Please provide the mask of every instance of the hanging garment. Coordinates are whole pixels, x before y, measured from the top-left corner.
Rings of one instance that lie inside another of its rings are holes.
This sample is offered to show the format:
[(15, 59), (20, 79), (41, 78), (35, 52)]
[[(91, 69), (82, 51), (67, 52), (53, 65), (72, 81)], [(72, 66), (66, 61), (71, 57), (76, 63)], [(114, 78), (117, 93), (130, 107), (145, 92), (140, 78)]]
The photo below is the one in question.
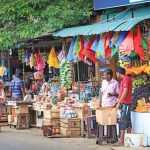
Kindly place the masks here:
[(101, 55), (99, 51), (98, 50), (95, 54), (96, 58), (102, 62), (105, 63), (106, 62), (106, 58), (105, 60)]
[(75, 44), (74, 47), (74, 51), (73, 52), (77, 54), (75, 55), (78, 55), (80, 46), (80, 37), (79, 34), (76, 38)]
[(75, 57), (75, 54), (73, 53), (74, 49), (75, 41), (76, 41), (76, 37), (73, 37), (70, 45), (69, 51), (67, 56), (67, 60), (70, 62), (74, 62), (73, 61)]
[(84, 59), (84, 55), (82, 53), (84, 49), (84, 38), (85, 37), (81, 36), (80, 40), (80, 44), (79, 55), (78, 53), (79, 58), (83, 61)]
[[(142, 39), (142, 45), (144, 49), (148, 49), (148, 44), (146, 40), (146, 39), (143, 38)], [(148, 37), (147, 39), (148, 40)], [(150, 50), (150, 49), (149, 48), (149, 50)]]
[(111, 59), (118, 51), (118, 46), (115, 46), (112, 50), (111, 55)]
[(4, 74), (6, 68), (3, 66), (1, 66), (0, 69), (0, 76), (1, 78)]
[(142, 44), (142, 38), (140, 30), (140, 26), (137, 26), (137, 28), (136, 32), (134, 36), (134, 49), (137, 54), (138, 54), (143, 60), (145, 56), (144, 55), (144, 50)]
[(86, 37), (84, 42), (84, 46), (85, 48), (87, 44), (90, 39), (91, 39), (92, 35), (90, 35)]
[(126, 31), (120, 31), (122, 32), (117, 32), (116, 35), (113, 36), (116, 36), (112, 42), (113, 42), (115, 46), (120, 46), (125, 39), (128, 34), (128, 32)]
[(57, 56), (55, 50), (54, 46), (53, 46), (49, 54), (49, 55), (47, 63), (49, 64), (49, 67), (59, 68), (59, 61)]
[(97, 48), (99, 43), (100, 37), (100, 35), (96, 35), (96, 37), (91, 47), (91, 50), (96, 51)]
[(62, 49), (58, 55), (58, 58), (60, 62), (65, 58), (65, 51), (63, 50)]
[(99, 42), (98, 47), (97, 46), (96, 52), (100, 52), (101, 57), (105, 58), (105, 53), (104, 46), (104, 42), (106, 35), (106, 33)]
[(91, 37), (86, 45), (86, 46), (83, 51), (82, 54), (88, 58), (95, 63), (98, 61), (96, 57), (95, 56), (95, 52), (91, 50), (91, 47), (96, 37), (95, 35), (91, 35), (93, 36)]
[(116, 47), (115, 46), (114, 42), (118, 36), (119, 32), (111, 32), (111, 39), (109, 43), (109, 47), (112, 48)]
[(103, 45), (104, 45), (104, 48), (105, 52), (104, 50), (105, 56), (105, 58), (108, 59), (111, 55), (111, 48), (109, 47), (110, 39), (110, 34), (111, 33), (107, 32), (105, 37)]
[(123, 52), (124, 53), (129, 54), (133, 51), (131, 50), (134, 50), (133, 37), (133, 29), (131, 29), (126, 37), (122, 43), (119, 47), (119, 52)]
[(30, 60), (30, 53), (29, 55), (28, 51), (26, 51), (25, 58), (26, 65), (27, 67), (30, 63), (29, 64)]
[(36, 59), (36, 53), (35, 55), (32, 53), (29, 60), (30, 60), (30, 68), (31, 68), (35, 67), (37, 62)]
[(40, 51), (39, 49), (37, 56), (37, 63), (35, 67), (36, 70), (43, 74), (44, 73), (45, 63), (41, 55)]

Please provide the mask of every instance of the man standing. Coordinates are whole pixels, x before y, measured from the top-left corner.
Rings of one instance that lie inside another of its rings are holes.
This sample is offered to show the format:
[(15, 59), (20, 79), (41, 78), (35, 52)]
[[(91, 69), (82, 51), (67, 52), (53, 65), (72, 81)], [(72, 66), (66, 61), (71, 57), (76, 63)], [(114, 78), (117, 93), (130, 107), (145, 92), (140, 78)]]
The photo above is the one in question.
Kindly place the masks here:
[(120, 134), (120, 138), (119, 145), (123, 145), (124, 143), (124, 136), (126, 129), (127, 131), (127, 133), (131, 133), (132, 126), (131, 123), (131, 118), (130, 113), (132, 101), (131, 97), (132, 95), (132, 82), (130, 77), (125, 75), (125, 69), (121, 67), (118, 67), (116, 70), (116, 74), (119, 81), (120, 79), (120, 81), (119, 98), (116, 105), (116, 109), (120, 109), (121, 113), (120, 121), (119, 122)]
[(10, 86), (11, 94), (11, 100), (14, 101), (19, 101), (23, 100), (24, 95), (24, 91), (23, 80), (21, 80), (21, 75), (18, 71), (15, 75), (15, 77), (11, 82)]
[(110, 107), (114, 106), (117, 100), (117, 98), (119, 91), (119, 83), (114, 79), (113, 78), (113, 73), (111, 69), (106, 69), (104, 72), (103, 76), (104, 80), (102, 82), (101, 93), (102, 91), (102, 107)]

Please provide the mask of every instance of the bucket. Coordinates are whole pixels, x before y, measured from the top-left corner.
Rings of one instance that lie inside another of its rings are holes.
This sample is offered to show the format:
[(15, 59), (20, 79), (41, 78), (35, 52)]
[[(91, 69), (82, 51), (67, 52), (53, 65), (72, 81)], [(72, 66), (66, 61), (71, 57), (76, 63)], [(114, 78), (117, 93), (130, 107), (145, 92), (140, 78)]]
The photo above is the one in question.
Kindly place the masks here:
[(53, 126), (49, 125), (43, 125), (42, 130), (43, 128), (43, 136), (52, 136)]
[(144, 137), (142, 133), (128, 133), (126, 134), (125, 135), (125, 139), (124, 140), (126, 148), (127, 147), (136, 147), (143, 146), (143, 137)]
[(148, 136), (145, 134), (143, 134), (143, 136), (142, 145), (145, 147), (149, 146), (148, 145)]
[(147, 138), (147, 146), (149, 146), (150, 148), (150, 135), (148, 135)]

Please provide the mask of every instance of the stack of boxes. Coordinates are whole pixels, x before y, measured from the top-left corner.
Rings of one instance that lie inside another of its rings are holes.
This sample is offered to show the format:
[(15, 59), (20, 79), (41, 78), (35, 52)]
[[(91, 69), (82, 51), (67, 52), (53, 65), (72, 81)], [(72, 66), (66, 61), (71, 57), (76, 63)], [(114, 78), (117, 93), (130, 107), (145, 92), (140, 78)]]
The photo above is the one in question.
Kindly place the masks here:
[(8, 116), (7, 107), (5, 106), (0, 106), (0, 112), (1, 114), (0, 119), (0, 123), (3, 123), (8, 122)]
[(60, 111), (56, 109), (57, 110), (50, 109), (52, 110), (44, 110), (43, 127), (44, 126), (52, 126), (53, 131), (52, 132), (53, 135), (58, 134), (60, 134)]
[(63, 136), (70, 137), (79, 137), (81, 134), (81, 120), (78, 118), (61, 118), (60, 121), (60, 131)]
[(84, 118), (86, 118), (90, 116), (90, 107), (89, 106), (85, 106), (83, 107), (76, 107), (75, 110), (77, 113), (78, 118), (82, 119), (81, 120), (81, 136), (84, 136), (84, 126), (85, 122), (84, 124)]

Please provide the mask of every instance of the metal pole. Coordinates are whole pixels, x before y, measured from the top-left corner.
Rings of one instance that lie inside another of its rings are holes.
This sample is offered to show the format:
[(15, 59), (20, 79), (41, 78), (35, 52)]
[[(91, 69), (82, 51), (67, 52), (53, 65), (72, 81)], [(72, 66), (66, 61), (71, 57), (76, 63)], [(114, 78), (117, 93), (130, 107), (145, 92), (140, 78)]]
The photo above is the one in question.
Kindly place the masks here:
[(79, 62), (77, 62), (77, 68), (78, 78), (78, 82), (79, 94), (79, 101), (81, 96), (80, 95), (80, 75), (79, 70), (80, 72), (79, 67)]

